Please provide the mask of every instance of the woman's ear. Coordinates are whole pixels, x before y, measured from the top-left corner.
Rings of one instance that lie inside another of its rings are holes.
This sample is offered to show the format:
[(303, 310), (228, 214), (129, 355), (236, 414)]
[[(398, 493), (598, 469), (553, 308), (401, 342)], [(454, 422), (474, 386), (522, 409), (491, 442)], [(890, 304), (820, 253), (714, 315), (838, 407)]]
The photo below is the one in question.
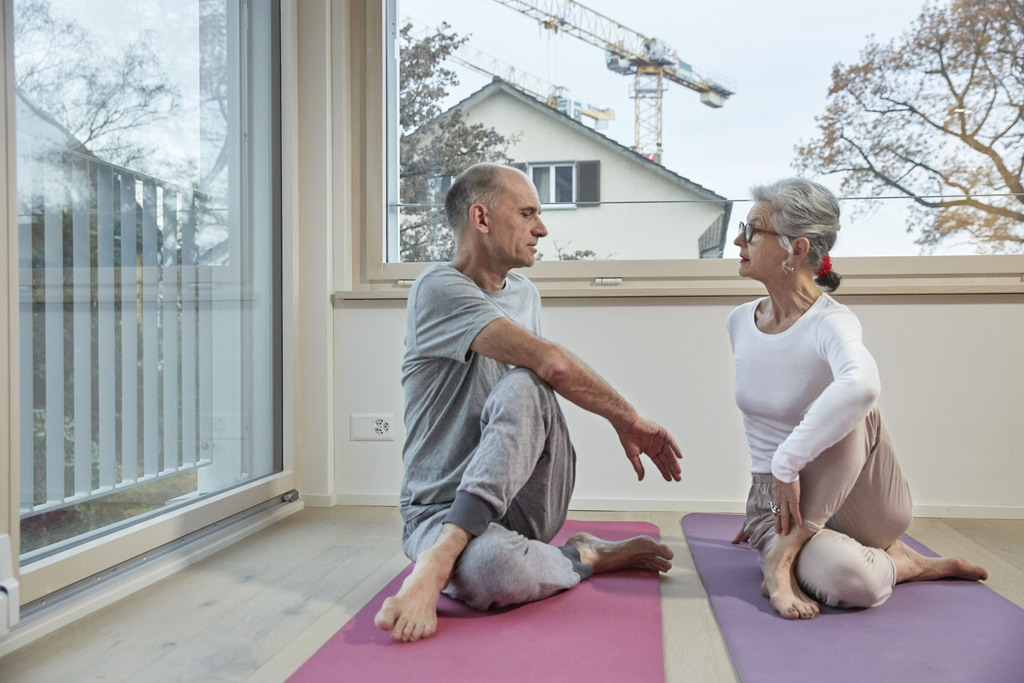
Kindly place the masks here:
[(810, 250), (810, 244), (808, 239), (804, 237), (800, 237), (791, 241), (792, 255), (798, 259), (806, 258)]

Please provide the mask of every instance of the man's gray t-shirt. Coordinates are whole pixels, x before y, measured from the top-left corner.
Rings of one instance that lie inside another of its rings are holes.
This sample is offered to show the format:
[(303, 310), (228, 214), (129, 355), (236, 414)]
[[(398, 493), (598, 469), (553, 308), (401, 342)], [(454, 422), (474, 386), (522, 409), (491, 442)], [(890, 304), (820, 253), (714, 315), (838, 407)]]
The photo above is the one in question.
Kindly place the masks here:
[(405, 473), (400, 500), (400, 509), (405, 522), (426, 518), (451, 507), (470, 455), (479, 442), (481, 435), (480, 417), (487, 398), (497, 383), (512, 366), (470, 351), (470, 345), (480, 331), (491, 322), (504, 316), (535, 335), (540, 335), (540, 297), (534, 285), (520, 274), (508, 273), (503, 290), (493, 292), (482, 289), (451, 265), (438, 265), (426, 269), (413, 285), (408, 298), (406, 344), (402, 381), (405, 398), (405, 421), (407, 436), (403, 452)]

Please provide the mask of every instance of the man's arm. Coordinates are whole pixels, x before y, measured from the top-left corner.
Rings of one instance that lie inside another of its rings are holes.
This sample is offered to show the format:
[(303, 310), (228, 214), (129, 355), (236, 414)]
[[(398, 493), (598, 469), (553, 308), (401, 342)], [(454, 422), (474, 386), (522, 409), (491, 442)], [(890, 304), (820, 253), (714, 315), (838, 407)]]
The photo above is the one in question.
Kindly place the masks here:
[(681, 480), (681, 472), (678, 460), (682, 457), (680, 449), (669, 433), (662, 427), (641, 417), (634, 408), (592, 369), (568, 351), (536, 336), (506, 318), (498, 318), (484, 327), (470, 345), (472, 351), (516, 366), (529, 368), (554, 389), (559, 394), (582, 408), (607, 419), (616, 431), (639, 479), (643, 479), (644, 469), (640, 459), (641, 453), (646, 453), (657, 466), (666, 481)]

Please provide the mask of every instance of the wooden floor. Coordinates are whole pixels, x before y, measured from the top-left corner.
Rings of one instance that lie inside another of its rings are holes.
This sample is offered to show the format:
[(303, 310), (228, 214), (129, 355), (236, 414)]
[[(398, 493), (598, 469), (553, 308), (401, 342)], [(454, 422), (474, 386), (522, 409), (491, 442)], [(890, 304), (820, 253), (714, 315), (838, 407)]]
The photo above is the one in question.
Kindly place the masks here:
[[(341, 507), (327, 509), (307, 508), (193, 566), (0, 659), (0, 681), (146, 681), (283, 681), (408, 563), (399, 550), (400, 519), (394, 507)], [(737, 679), (679, 526), (680, 512), (571, 512), (573, 519), (644, 520), (659, 524), (662, 538), (677, 554), (673, 569), (661, 579), (666, 681), (736, 681)], [(965, 556), (989, 569), (989, 586), (1024, 608), (1024, 520), (916, 519), (909, 533), (939, 554)]]

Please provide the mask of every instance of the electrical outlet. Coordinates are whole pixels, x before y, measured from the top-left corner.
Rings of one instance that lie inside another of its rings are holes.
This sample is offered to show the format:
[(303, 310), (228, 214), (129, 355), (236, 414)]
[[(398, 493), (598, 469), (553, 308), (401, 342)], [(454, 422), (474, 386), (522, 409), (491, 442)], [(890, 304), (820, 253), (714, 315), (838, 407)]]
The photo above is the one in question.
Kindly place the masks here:
[(350, 440), (356, 441), (377, 440), (395, 440), (394, 429), (394, 414), (375, 413), (350, 414)]

